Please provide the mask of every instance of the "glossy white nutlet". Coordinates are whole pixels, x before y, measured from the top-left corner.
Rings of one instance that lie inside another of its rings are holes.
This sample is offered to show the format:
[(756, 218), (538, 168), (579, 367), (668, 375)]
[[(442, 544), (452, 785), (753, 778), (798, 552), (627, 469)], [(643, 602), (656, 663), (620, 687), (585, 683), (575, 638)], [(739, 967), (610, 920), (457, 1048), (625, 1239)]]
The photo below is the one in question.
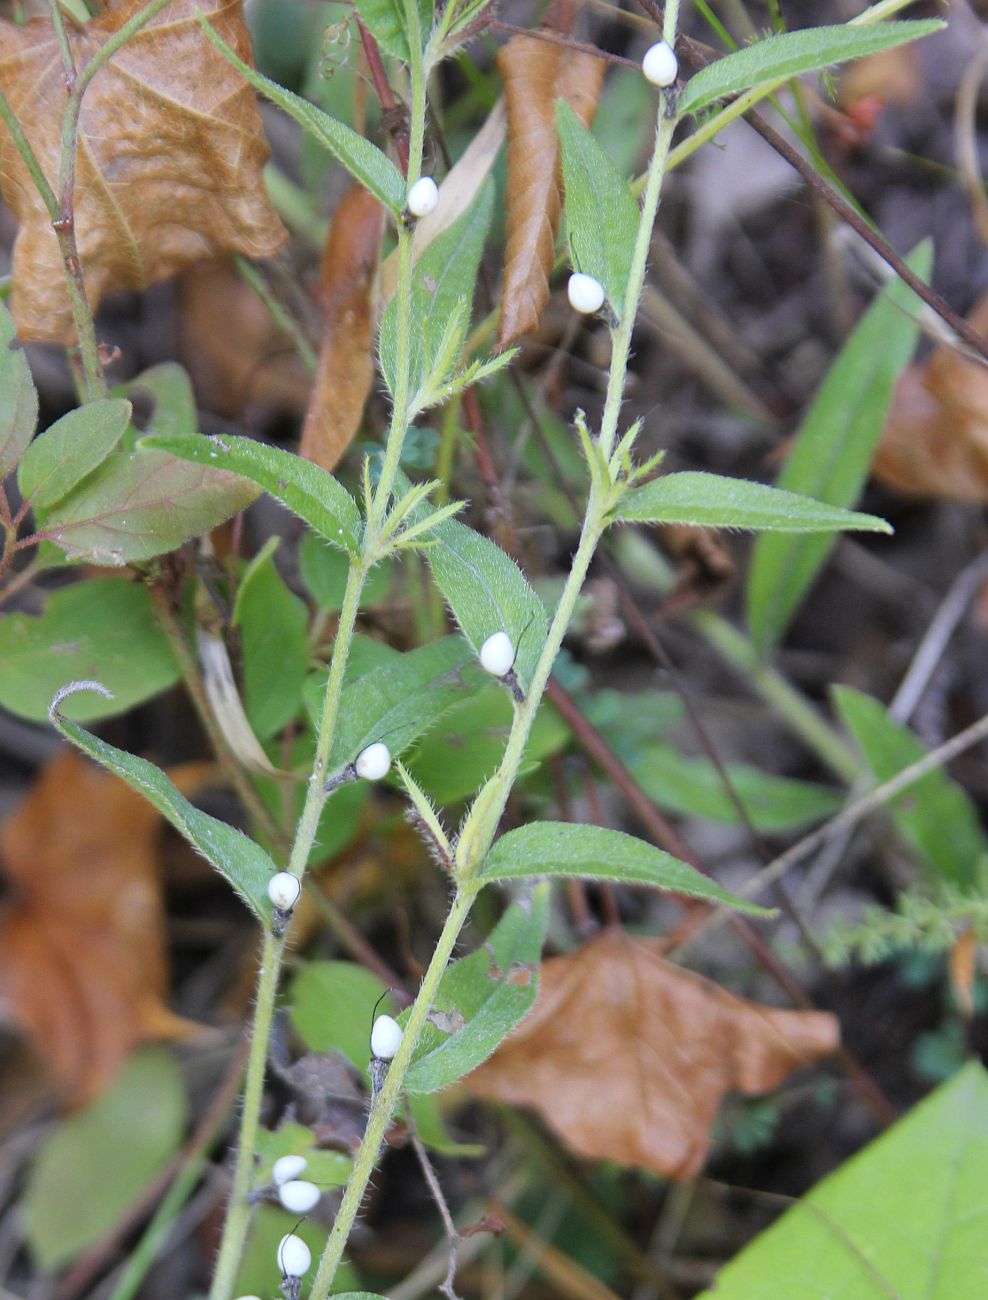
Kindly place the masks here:
[(311, 1265), (311, 1253), (309, 1248), (303, 1240), (292, 1232), (282, 1238), (277, 1251), (277, 1262), (285, 1277), (301, 1277), (307, 1272)]
[(371, 1051), (374, 1058), (381, 1060), (391, 1060), (397, 1052), (401, 1043), (403, 1035), (402, 1028), (395, 1019), (387, 1015), (380, 1015), (374, 1022), (371, 1034)]
[(437, 207), (439, 200), (439, 191), (435, 181), (431, 177), (423, 176), (412, 185), (407, 194), (407, 207), (412, 216), (419, 218), (431, 214)]
[(381, 779), (390, 771), (391, 761), (391, 755), (387, 746), (379, 740), (366, 747), (357, 757), (354, 765), (357, 775), (364, 780), (376, 781)]
[(279, 910), (285, 912), (290, 911), (298, 900), (301, 890), (301, 881), (294, 875), (287, 872), (278, 872), (270, 880), (268, 886), (268, 896), (273, 905)]
[(272, 1170), (272, 1175), (274, 1183), (279, 1186), (296, 1179), (304, 1172), (307, 1166), (307, 1161), (305, 1157), (300, 1155), (287, 1155), (275, 1160)]
[(283, 1207), (295, 1214), (302, 1215), (309, 1213), (319, 1201), (321, 1194), (320, 1188), (311, 1182), (304, 1180), (293, 1179), (281, 1185), (279, 1189), (279, 1199)]
[(654, 85), (665, 88), (674, 84), (678, 75), (678, 62), (676, 54), (667, 42), (661, 41), (649, 47), (642, 59), (642, 68), (645, 78)]
[(486, 671), (495, 677), (502, 678), (512, 669), (515, 659), (515, 649), (508, 635), (503, 631), (497, 631), (487, 638), (481, 647), (479, 655), (479, 662)]
[(570, 277), (567, 288), (570, 303), (575, 310), (584, 314), (591, 314), (597, 312), (603, 305), (605, 298), (605, 291), (603, 285), (593, 277), (576, 271)]

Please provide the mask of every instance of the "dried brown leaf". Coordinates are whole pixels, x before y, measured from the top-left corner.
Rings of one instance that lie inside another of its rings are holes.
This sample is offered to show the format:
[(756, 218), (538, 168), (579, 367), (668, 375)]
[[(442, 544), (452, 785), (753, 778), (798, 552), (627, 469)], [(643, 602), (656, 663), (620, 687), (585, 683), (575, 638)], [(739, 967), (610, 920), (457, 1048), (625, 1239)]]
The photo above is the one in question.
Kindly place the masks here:
[[(286, 235), (265, 194), (261, 172), (268, 151), (253, 90), (205, 38), (198, 21), (196, 0), (176, 0), (120, 49), (94, 77), (84, 97), (79, 125), (74, 202), (75, 232), (92, 307), (109, 291), (142, 288), (204, 258), (229, 251), (267, 257), (281, 245)], [(49, 216), (10, 137), (0, 125), (0, 192), (21, 223), (14, 249), (12, 310), (20, 337), (64, 342), (72, 338), (72, 322), (60, 254)], [(57, 193), (61, 133), (67, 90), (54, 30), (49, 19), (34, 19), (22, 27), (0, 22), (0, 84)], [(81, 68), (142, 5), (143, 0), (126, 0), (68, 34), (76, 68)], [(250, 44), (240, 0), (204, 0), (198, 7), (242, 58), (250, 59)]]
[(575, 953), (544, 962), (536, 1007), (490, 1059), (464, 1081), (475, 1095), (535, 1108), (563, 1141), (578, 1154), (641, 1166), (676, 1179), (698, 1174), (708, 1151), (711, 1129), (723, 1096), (731, 1090), (753, 1095), (777, 1087), (789, 1074), (836, 1050), (840, 1036), (837, 1021), (827, 1013), (778, 1010), (747, 1001), (663, 959), (661, 941), (634, 937), (615, 927), (603, 932)]
[[(923, 364), (909, 367), (900, 379), (873, 466), (873, 475), (888, 487), (919, 497), (981, 502), (988, 499), (988, 368), (966, 358), (955, 348), (945, 345), (938, 347)], [(981, 298), (969, 316), (970, 323), (983, 333), (988, 325), (988, 293)]]
[(325, 322), (316, 376), (302, 433), (300, 455), (332, 472), (359, 429), (374, 373), (373, 355), (375, 283), (385, 222), (384, 208), (366, 189), (354, 183), (343, 196), (334, 215), (322, 257), (319, 292)]
[[(161, 820), (158, 812), (127, 785), (71, 750), (63, 750), (51, 761), (21, 805), (0, 825), (0, 860), (13, 893), (0, 922), (0, 996), (5, 1010), (38, 1044), (68, 1103), (79, 1104), (106, 1086), (136, 1043), (194, 1033), (194, 1027), (167, 1010), (167, 973), (163, 908), (155, 843)], [(202, 765), (192, 765), (171, 774), (185, 787), (197, 781)]]
[(556, 127), (556, 100), (565, 99), (586, 127), (592, 123), (606, 68), (604, 59), (529, 36), (514, 36), (499, 52), (497, 62), (504, 83), (508, 120), (508, 177), (506, 193), (507, 223), (504, 281), (498, 339), (501, 348), (536, 328), (547, 299), (561, 206), (560, 152)]

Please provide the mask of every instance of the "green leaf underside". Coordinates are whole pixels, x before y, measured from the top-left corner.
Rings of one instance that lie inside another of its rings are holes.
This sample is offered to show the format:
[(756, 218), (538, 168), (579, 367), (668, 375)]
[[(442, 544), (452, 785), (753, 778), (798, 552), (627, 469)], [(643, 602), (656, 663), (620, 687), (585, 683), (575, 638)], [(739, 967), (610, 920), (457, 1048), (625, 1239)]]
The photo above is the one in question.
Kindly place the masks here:
[[(292, 983), (289, 995), (292, 1023), (308, 1048), (318, 1052), (339, 1051), (358, 1071), (367, 1072), (370, 1058), (370, 1035), (374, 1006), (386, 989), (379, 977), (362, 967), (346, 961), (311, 961), (304, 965)], [(387, 1005), (383, 1002), (379, 1011), (387, 1011)]]
[(506, 632), (516, 650), (515, 671), (523, 687), (529, 684), (543, 646), (547, 629), (546, 614), (541, 601), (513, 560), (492, 541), (457, 521), (449, 520), (440, 525), (430, 536), (436, 540), (425, 552), (435, 581), (469, 643), (477, 654), (487, 638), (498, 631)]
[(892, 533), (891, 527), (881, 518), (825, 504), (809, 497), (754, 482), (700, 472), (689, 471), (667, 474), (628, 493), (621, 501), (615, 513), (617, 518), (630, 521), (787, 532), (828, 532), (851, 529)]
[(249, 565), (238, 589), (233, 621), (240, 629), (243, 664), (245, 710), (253, 731), (260, 740), (269, 739), (294, 718), (302, 703), (303, 688), (309, 667), (308, 614), (304, 603), (287, 588), (274, 565), (273, 553), (279, 539), (272, 539), (273, 544), (266, 547)]
[(323, 469), (293, 453), (243, 437), (167, 436), (154, 435), (143, 439), (140, 446), (161, 450), (195, 463), (225, 470), (243, 477), (267, 491), (328, 541), (356, 558), (360, 552), (361, 518), (355, 501), (340, 483)]
[(0, 301), (0, 482), (16, 468), (35, 431), (38, 417), (38, 398), (26, 356), (16, 344), (16, 331), (8, 309)]
[(122, 779), (151, 803), (179, 833), (223, 875), (258, 918), (267, 924), (273, 911), (267, 894), (267, 885), (277, 868), (262, 848), (235, 828), (199, 810), (184, 797), (164, 773), (152, 763), (108, 744), (63, 716), (54, 714), (52, 721), (61, 734), (102, 766)]
[(396, 216), (405, 204), (405, 182), (400, 172), (384, 153), (351, 128), (247, 65), (200, 15), (200, 21), (209, 40), (252, 86), (284, 111), (331, 153), (351, 174), (362, 185)]
[[(946, 883), (969, 890), (977, 883), (979, 864), (985, 862), (988, 850), (977, 813), (966, 792), (941, 768), (918, 780), (888, 806), (900, 831)], [(851, 732), (876, 780), (884, 783), (929, 752), (911, 730), (894, 720), (880, 702), (851, 688), (839, 686), (832, 691), (841, 718)]]
[(556, 120), (561, 142), (567, 233), (573, 264), (578, 271), (591, 276), (603, 285), (609, 303), (618, 320), (622, 317), (641, 212), (626, 182), (594, 137), (580, 121), (566, 100), (558, 100), (556, 107)]
[(155, 404), (146, 428), (148, 433), (167, 435), (195, 434), (198, 430), (198, 413), (194, 393), (189, 375), (182, 366), (174, 362), (164, 362), (147, 369), (128, 384), (128, 394), (147, 393)]
[(99, 678), (113, 693), (112, 700), (88, 691), (65, 700), (64, 714), (85, 723), (123, 713), (174, 684), (180, 673), (167, 640), (156, 623), (147, 589), (125, 577), (114, 576), (78, 582), (48, 594), (39, 618), (20, 613), (5, 614), (0, 621), (0, 705), (15, 714), (36, 721), (47, 721), (49, 705), (56, 692), (69, 681)]
[[(365, 747), (377, 741), (384, 741), (393, 755), (398, 755), (435, 724), (446, 711), (483, 686), (485, 677), (475, 665), (473, 651), (463, 639), (454, 635), (393, 658), (346, 686), (345, 705), (339, 718), (327, 770), (332, 774), (354, 760)], [(325, 685), (319, 682), (307, 687), (307, 698), (310, 708), (320, 709)]]
[(148, 560), (214, 528), (253, 501), (257, 489), (231, 474), (212, 469), (195, 468), (157, 450), (112, 453), (94, 472), (44, 514), (37, 533), (62, 549), (69, 561), (88, 560), (101, 565), (120, 565)]
[(352, 1169), (353, 1160), (341, 1152), (319, 1149), (313, 1131), (299, 1124), (287, 1120), (275, 1130), (260, 1129), (256, 1143), (257, 1165), (254, 1176), (254, 1188), (264, 1188), (271, 1185), (274, 1162), (285, 1155), (303, 1155), (307, 1161), (305, 1177), (322, 1189), (344, 1185)]
[(769, 916), (772, 912), (739, 899), (685, 863), (641, 840), (622, 832), (595, 826), (569, 823), (533, 822), (502, 835), (494, 844), (477, 879), (484, 884), (502, 880), (560, 876), (605, 880), (650, 887), (730, 906), (752, 914)]
[[(741, 819), (737, 808), (725, 787), (720, 772), (709, 760), (685, 757), (672, 745), (652, 742), (639, 750), (626, 764), (642, 789), (664, 810), (737, 825)], [(841, 794), (811, 783), (770, 774), (750, 765), (732, 763), (726, 765), (727, 775), (752, 825), (759, 831), (769, 833), (798, 829), (823, 820), (838, 810), (842, 802)]]
[[(469, 209), (428, 245), (413, 267), (411, 287), (411, 314), (412, 324), (408, 372), (410, 396), (414, 396), (431, 376), (448, 324), (457, 312), (464, 312), (462, 322), (465, 333), (481, 255), (493, 212), (493, 184), (486, 182)], [(398, 303), (396, 294), (388, 304), (381, 322), (379, 348), (381, 369), (390, 392), (395, 395), (397, 380), (397, 321)]]
[(862, 57), (909, 42), (941, 30), (945, 24), (936, 20), (882, 22), (856, 26), (838, 25), (812, 28), (771, 36), (719, 59), (694, 75), (687, 83), (679, 102), (678, 111), (681, 116), (698, 113), (720, 98), (741, 92), (757, 85), (823, 69), (847, 60)]
[[(830, 368), (797, 433), (778, 482), (779, 488), (807, 495), (830, 505), (846, 508), (855, 505), (865, 481), (876, 444), (886, 421), (895, 382), (912, 355), (918, 333), (919, 298), (897, 280), (867, 310)], [(759, 651), (766, 654), (776, 643), (836, 542), (833, 536), (802, 537), (772, 535), (759, 537), (754, 545), (746, 592), (748, 624)], [(913, 270), (926, 277), (932, 254), (930, 244), (920, 245), (908, 259)]]
[[(390, 54), (406, 63), (411, 62), (408, 25), (406, 19), (404, 0), (357, 0), (355, 7), (364, 23), (379, 44)], [(417, 52), (420, 57), (431, 32), (433, 23), (433, 0), (417, 0), (421, 42), (421, 47)]]
[(404, 1083), (410, 1094), (434, 1093), (469, 1073), (487, 1059), (533, 1006), (537, 992), (537, 969), (549, 917), (549, 885), (535, 888), (530, 899), (517, 902), (508, 908), (482, 948), (451, 965), (445, 973), (433, 1004), (437, 1011), (461, 1015), (466, 1023), (449, 1034), (429, 1022), (424, 1028)]
[(182, 1144), (186, 1105), (182, 1074), (174, 1058), (164, 1049), (150, 1049), (133, 1054), (109, 1088), (91, 1103), (54, 1127), (35, 1155), (19, 1207), (29, 1247), (39, 1267), (45, 1271), (62, 1268), (111, 1231), (161, 1172)]
[[(305, 531), (298, 547), (298, 564), (303, 583), (315, 602), (323, 609), (336, 612), (342, 608), (349, 569), (349, 564), (346, 555), (325, 542), (322, 537), (310, 531)], [(390, 560), (384, 560), (371, 569), (361, 593), (361, 607), (370, 607), (387, 599), (395, 576), (395, 564)]]
[(806, 1195), (726, 1266), (700, 1300), (799, 1300), (803, 1297), (839, 1297), (844, 1300), (983, 1300), (988, 1290), (988, 1075), (979, 1063), (972, 1062)]
[(34, 439), (23, 455), (18, 470), (18, 485), (24, 498), (29, 500), (35, 510), (46, 509), (65, 496), (104, 461), (120, 441), (130, 419), (131, 407), (129, 402), (117, 397), (92, 402), (71, 411)]

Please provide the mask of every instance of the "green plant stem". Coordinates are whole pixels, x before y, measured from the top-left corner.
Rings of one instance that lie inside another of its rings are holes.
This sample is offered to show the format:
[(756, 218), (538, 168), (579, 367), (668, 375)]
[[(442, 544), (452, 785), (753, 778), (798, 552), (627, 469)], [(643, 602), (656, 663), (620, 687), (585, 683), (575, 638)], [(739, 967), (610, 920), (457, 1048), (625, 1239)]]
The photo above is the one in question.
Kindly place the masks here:
[[(249, 1201), (268, 1047), (285, 941), (268, 934), (265, 938), (255, 1004), (235, 1166), (229, 1204), (209, 1300), (231, 1300), (250, 1219)], [(323, 786), (338, 717), (346, 664), (368, 566), (365, 561), (350, 567), (317, 737), (316, 752), (305, 801), (286, 869), (301, 879), (314, 842), (322, 810), (328, 796)]]
[(329, 1238), (312, 1285), (310, 1300), (326, 1300), (355, 1219), (377, 1160), (381, 1143), (397, 1104), (405, 1074), (450, 957), (469, 914), (476, 892), (468, 888), (457, 893), (405, 1026), (398, 1052), (391, 1063), (382, 1088), (373, 1101), (363, 1139)]
[[(398, 467), (408, 421), (408, 414), (411, 396), (409, 379), (411, 324), (412, 233), (399, 222), (398, 229), (398, 244), (399, 264), (396, 294), (396, 390), (393, 396), (392, 420), (388, 435), (385, 456), (378, 484), (370, 508), (372, 530), (378, 530), (385, 516)], [(411, 175), (413, 156), (410, 152), (409, 170)]]

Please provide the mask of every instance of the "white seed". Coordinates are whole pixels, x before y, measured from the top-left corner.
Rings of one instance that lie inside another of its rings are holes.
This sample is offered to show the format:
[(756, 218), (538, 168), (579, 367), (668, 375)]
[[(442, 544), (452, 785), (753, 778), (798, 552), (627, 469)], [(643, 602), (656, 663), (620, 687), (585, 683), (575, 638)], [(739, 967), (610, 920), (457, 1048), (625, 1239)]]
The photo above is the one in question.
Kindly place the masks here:
[(260, 1300), (260, 1297), (254, 1295), (245, 1296), (237, 1297), (237, 1300)]
[(593, 277), (577, 272), (571, 275), (568, 284), (568, 295), (570, 303), (575, 310), (584, 314), (591, 314), (597, 312), (604, 303), (605, 293), (603, 285)]
[(358, 756), (354, 765), (358, 776), (366, 780), (376, 781), (382, 779), (390, 769), (391, 763), (391, 755), (387, 746), (382, 742), (378, 741), (366, 747)]
[(479, 657), (480, 664), (487, 672), (496, 677), (503, 678), (511, 669), (515, 660), (515, 649), (508, 635), (503, 631), (497, 631), (487, 638), (481, 647)]
[(391, 1060), (397, 1052), (401, 1043), (403, 1035), (402, 1028), (395, 1019), (387, 1015), (381, 1015), (375, 1019), (372, 1029), (371, 1038), (371, 1051), (374, 1058), (381, 1060)]
[(284, 1276), (291, 1277), (301, 1277), (307, 1272), (311, 1265), (311, 1253), (309, 1248), (301, 1238), (294, 1234), (287, 1234), (282, 1238), (277, 1251), (277, 1262)]
[(678, 62), (676, 54), (667, 42), (661, 41), (647, 49), (642, 61), (643, 74), (648, 81), (660, 87), (669, 87), (676, 81), (678, 74)]
[(274, 1183), (279, 1186), (298, 1178), (305, 1170), (307, 1166), (307, 1161), (305, 1157), (300, 1155), (287, 1155), (275, 1160), (272, 1170), (272, 1175)]
[(322, 1192), (317, 1186), (309, 1181), (293, 1179), (281, 1185), (279, 1189), (279, 1198), (284, 1208), (298, 1215), (307, 1214), (319, 1201)]
[(278, 910), (286, 912), (290, 911), (298, 900), (301, 889), (301, 881), (294, 875), (287, 872), (279, 872), (270, 879), (268, 886), (268, 895), (271, 902)]
[(435, 181), (431, 177), (423, 176), (413, 184), (408, 193), (406, 202), (408, 210), (414, 217), (423, 217), (428, 215), (436, 209), (439, 199), (439, 191)]

